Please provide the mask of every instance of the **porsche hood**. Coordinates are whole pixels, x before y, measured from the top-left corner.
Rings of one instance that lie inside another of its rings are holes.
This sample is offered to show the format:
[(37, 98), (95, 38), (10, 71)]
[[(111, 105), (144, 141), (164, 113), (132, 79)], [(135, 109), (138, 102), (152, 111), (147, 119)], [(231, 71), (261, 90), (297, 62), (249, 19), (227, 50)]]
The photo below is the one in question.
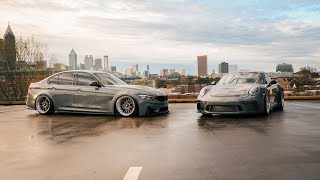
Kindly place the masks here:
[(257, 85), (259, 84), (222, 84), (213, 86), (212, 87), (210, 91), (210, 96), (219, 97), (223, 97), (238, 96), (247, 95), (249, 90), (253, 87), (259, 86)]

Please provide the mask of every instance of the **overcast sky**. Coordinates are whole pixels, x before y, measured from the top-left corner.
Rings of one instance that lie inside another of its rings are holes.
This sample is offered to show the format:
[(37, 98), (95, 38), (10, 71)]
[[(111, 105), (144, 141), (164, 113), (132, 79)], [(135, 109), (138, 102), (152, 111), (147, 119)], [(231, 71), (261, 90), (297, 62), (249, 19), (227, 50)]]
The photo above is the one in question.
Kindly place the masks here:
[(157, 73), (162, 66), (170, 67), (170, 63), (175, 67), (181, 66), (187, 68), (190, 74), (194, 74), (196, 65), (196, 55), (208, 54), (209, 71), (217, 68), (217, 64), (224, 61), (234, 64), (238, 64), (240, 69), (275, 71), (275, 66), (279, 63), (292, 63), (295, 70), (307, 65), (312, 66), (320, 70), (320, 5), (319, 0), (220, 0), (213, 1), (202, 0), (104, 0), (0, 0), (0, 33), (4, 34), (9, 20), (15, 36), (34, 36), (37, 40), (47, 43), (51, 53), (55, 55), (64, 63), (68, 64), (68, 55), (73, 47), (78, 55), (78, 63), (83, 62), (85, 54), (91, 54), (96, 58), (109, 55), (111, 63), (115, 65), (120, 64), (124, 67), (126, 63), (152, 64), (151, 69)]

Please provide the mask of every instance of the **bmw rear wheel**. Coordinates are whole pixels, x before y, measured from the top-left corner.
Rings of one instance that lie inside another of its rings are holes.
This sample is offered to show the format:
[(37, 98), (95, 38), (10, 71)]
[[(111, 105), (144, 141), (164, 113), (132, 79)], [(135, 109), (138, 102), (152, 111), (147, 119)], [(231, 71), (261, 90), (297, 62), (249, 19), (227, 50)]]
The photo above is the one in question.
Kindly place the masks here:
[(134, 115), (136, 111), (137, 107), (135, 100), (132, 97), (128, 96), (123, 96), (119, 98), (118, 98), (116, 102), (116, 109), (119, 114), (126, 117)]
[(36, 102), (36, 110), (41, 114), (46, 115), (54, 113), (54, 108), (52, 100), (47, 96), (45, 95), (39, 95), (41, 96), (37, 97)]
[(270, 97), (268, 93), (266, 93), (264, 103), (265, 101), (264, 106), (264, 113), (262, 114), (268, 115), (269, 114), (271, 110), (271, 106)]

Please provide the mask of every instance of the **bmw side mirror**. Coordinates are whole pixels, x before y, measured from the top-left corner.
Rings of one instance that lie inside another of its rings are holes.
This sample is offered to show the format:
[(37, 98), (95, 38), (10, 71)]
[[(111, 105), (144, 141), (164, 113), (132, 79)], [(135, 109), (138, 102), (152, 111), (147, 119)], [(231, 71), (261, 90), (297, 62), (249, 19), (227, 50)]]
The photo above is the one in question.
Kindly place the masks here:
[(99, 82), (95, 81), (94, 82), (90, 82), (89, 85), (90, 86), (95, 86), (100, 88), (101, 86), (101, 84)]
[(212, 85), (216, 85), (216, 81), (212, 81), (211, 84)]

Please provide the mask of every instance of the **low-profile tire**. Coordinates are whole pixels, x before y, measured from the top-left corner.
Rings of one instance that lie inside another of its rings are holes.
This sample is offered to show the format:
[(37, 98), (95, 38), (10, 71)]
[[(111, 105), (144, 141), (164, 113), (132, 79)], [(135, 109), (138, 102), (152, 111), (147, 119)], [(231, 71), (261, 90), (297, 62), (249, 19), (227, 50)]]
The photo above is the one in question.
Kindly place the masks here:
[(41, 96), (38, 96), (35, 102), (35, 107), (37, 111), (41, 114), (45, 115), (49, 115), (54, 113), (54, 108), (53, 101), (48, 96), (44, 95), (39, 95)]
[(271, 110), (271, 106), (270, 97), (268, 93), (266, 91), (264, 101), (264, 109), (263, 114), (265, 115), (269, 115), (269, 114)]
[(284, 108), (284, 95), (285, 94), (281, 93), (279, 103), (278, 101), (277, 109), (279, 110), (283, 110)]
[(138, 106), (136, 102), (132, 97), (128, 96), (122, 96), (118, 98), (115, 104), (115, 109), (117, 113), (118, 114), (125, 117), (136, 115), (138, 111)]

